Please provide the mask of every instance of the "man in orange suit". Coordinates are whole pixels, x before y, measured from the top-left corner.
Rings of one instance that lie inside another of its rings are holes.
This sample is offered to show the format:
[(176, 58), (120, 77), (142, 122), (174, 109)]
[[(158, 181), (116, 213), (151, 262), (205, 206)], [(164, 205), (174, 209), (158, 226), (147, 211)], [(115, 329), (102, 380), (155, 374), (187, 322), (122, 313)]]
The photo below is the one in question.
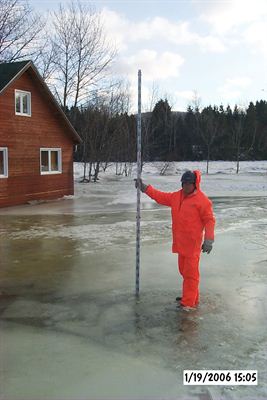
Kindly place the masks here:
[(201, 175), (199, 170), (194, 171), (186, 171), (181, 177), (182, 189), (174, 192), (163, 192), (156, 189), (151, 185), (144, 184), (141, 179), (136, 182), (136, 187), (140, 186), (140, 190), (160, 204), (171, 207), (173, 243), (172, 248), (173, 253), (178, 253), (178, 265), (179, 271), (183, 278), (183, 285), (182, 296), (175, 299), (180, 302), (180, 306), (187, 311), (195, 309), (199, 302), (199, 264), (201, 248), (203, 252), (210, 253), (214, 240), (214, 232), (215, 220), (212, 207), (212, 203), (208, 197), (200, 190), (200, 185)]

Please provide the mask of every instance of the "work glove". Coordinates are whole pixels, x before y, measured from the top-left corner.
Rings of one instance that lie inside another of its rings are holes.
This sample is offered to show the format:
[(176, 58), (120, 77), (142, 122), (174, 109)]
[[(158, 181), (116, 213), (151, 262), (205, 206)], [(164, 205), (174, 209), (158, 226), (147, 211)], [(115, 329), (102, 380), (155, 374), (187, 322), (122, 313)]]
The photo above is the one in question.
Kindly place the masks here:
[(205, 239), (202, 245), (202, 252), (204, 253), (206, 252), (208, 254), (211, 252), (213, 244), (213, 240), (211, 240)]
[(144, 184), (141, 178), (139, 179), (134, 179), (135, 183), (136, 190), (139, 187), (142, 192), (145, 192), (148, 185)]

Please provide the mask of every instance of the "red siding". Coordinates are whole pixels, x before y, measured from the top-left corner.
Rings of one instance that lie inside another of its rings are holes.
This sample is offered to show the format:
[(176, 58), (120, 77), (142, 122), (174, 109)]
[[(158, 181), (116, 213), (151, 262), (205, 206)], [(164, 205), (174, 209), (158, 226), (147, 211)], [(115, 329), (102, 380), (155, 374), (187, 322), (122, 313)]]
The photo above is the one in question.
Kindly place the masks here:
[[(8, 178), (0, 178), (0, 207), (21, 204), (25, 203), (31, 200), (52, 199), (73, 194), (73, 141), (65, 124), (57, 109), (52, 103), (43, 87), (30, 70), (27, 70), (24, 74), (9, 86), (0, 97), (0, 147), (8, 147)], [(53, 175), (40, 175), (40, 148), (61, 148), (62, 152), (62, 173)], [(15, 89), (23, 90), (31, 92), (31, 117), (15, 115)]]

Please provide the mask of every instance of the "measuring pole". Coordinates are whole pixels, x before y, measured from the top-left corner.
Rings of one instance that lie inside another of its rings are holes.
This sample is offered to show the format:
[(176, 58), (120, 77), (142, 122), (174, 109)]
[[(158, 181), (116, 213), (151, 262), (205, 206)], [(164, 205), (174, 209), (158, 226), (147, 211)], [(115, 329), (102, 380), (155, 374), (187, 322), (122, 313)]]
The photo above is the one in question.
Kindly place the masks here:
[[(137, 191), (137, 203), (136, 226), (136, 296), (140, 295), (139, 294), (139, 287), (140, 267), (140, 221), (141, 217), (140, 212), (140, 189), (138, 186)], [(141, 70), (138, 70), (138, 105), (137, 128), (137, 179), (139, 180), (141, 177)]]

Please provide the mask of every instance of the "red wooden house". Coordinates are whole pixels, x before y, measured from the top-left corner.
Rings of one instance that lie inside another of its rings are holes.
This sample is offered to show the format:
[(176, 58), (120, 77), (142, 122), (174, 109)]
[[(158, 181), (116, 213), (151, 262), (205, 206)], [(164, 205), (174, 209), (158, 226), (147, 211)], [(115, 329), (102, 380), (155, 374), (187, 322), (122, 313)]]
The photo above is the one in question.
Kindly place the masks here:
[(35, 67), (31, 61), (7, 63), (0, 64), (0, 207), (22, 204), (34, 200), (53, 199), (73, 194), (74, 190), (73, 173), (73, 147), (82, 141), (68, 120)]

